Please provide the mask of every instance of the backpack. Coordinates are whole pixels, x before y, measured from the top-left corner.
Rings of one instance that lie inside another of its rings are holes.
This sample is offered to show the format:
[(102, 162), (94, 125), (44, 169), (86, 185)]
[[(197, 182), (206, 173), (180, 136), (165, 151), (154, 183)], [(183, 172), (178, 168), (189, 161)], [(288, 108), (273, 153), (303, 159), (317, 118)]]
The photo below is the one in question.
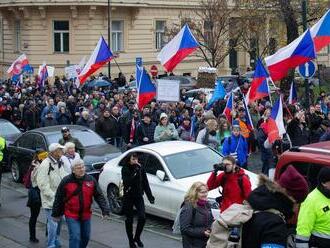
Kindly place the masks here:
[[(183, 202), (181, 205), (181, 206), (178, 212), (177, 213), (174, 223), (172, 227), (172, 233), (175, 234), (179, 235), (181, 234), (180, 227), (180, 215), (182, 211), (183, 207), (185, 203)], [(195, 218), (196, 212), (196, 208), (193, 208), (192, 214), (192, 218), (191, 223), (193, 223)]]

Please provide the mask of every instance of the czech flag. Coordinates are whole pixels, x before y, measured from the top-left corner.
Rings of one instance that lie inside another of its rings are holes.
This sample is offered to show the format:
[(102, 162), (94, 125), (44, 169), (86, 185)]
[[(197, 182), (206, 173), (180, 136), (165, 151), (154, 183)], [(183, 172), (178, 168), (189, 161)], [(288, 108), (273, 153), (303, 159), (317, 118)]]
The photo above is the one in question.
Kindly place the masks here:
[(291, 104), (295, 104), (297, 101), (297, 93), (294, 82), (292, 82), (290, 89), (290, 95), (289, 93), (288, 103)]
[(275, 140), (281, 139), (286, 132), (285, 127), (284, 129), (283, 114), (283, 109), (281, 96), (275, 103), (272, 109), (270, 118), (267, 120), (266, 127), (268, 135), (268, 140), (270, 144), (273, 144)]
[(157, 58), (165, 68), (167, 72), (172, 72), (177, 65), (186, 57), (198, 48), (198, 43), (192, 33), (187, 24), (184, 25), (184, 26), (176, 36), (165, 46), (163, 48), (158, 55)]
[(223, 112), (223, 113), (226, 117), (229, 123), (231, 124), (232, 122), (232, 118), (231, 113), (233, 109), (233, 93), (231, 93), (227, 101), (226, 106)]
[(310, 29), (311, 35), (314, 41), (315, 49), (317, 53), (319, 51), (330, 43), (330, 10), (328, 10), (322, 18)]
[(33, 69), (29, 63), (29, 62), (25, 54), (22, 54), (14, 61), (7, 71), (7, 73), (11, 76), (13, 81), (17, 81), (18, 80), (20, 75), (25, 72), (29, 73), (33, 73)]
[(261, 99), (267, 96), (270, 94), (269, 90), (267, 77), (268, 79), (269, 75), (264, 67), (260, 58), (259, 57), (256, 64), (256, 68), (254, 74), (253, 80), (246, 96), (246, 103), (249, 104), (259, 99)]
[(38, 81), (39, 87), (44, 87), (45, 83), (46, 79), (47, 81), (48, 76), (48, 72), (46, 63), (44, 62), (38, 74)]
[(154, 84), (152, 82), (147, 72), (143, 67), (141, 72), (140, 77), (137, 82), (138, 88), (138, 94), (137, 98), (138, 106), (139, 110), (143, 110), (141, 109), (150, 102), (156, 95), (156, 88)]
[(78, 77), (80, 81), (82, 85), (87, 79), (90, 76), (105, 64), (114, 58), (113, 54), (109, 48), (103, 37), (101, 36), (96, 46), (87, 63), (81, 72)]
[(274, 54), (265, 58), (265, 61), (269, 71), (271, 77), (273, 81), (277, 81), (287, 76), (289, 69), (294, 68), (311, 60), (317, 57), (314, 48), (314, 43), (311, 34), (310, 30), (308, 29), (302, 35), (292, 42), (279, 50)]

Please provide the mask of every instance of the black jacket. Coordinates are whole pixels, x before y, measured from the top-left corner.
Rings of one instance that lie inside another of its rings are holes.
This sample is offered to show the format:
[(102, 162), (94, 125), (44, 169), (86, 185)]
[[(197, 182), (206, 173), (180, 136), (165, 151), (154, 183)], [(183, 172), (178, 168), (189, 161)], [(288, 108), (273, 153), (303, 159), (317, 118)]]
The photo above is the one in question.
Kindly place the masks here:
[(81, 158), (83, 158), (85, 154), (85, 149), (81, 142), (76, 138), (71, 136), (71, 134), (67, 139), (61, 138), (58, 142), (59, 144), (64, 146), (67, 142), (71, 142), (75, 144), (75, 149), (79, 154)]
[(310, 143), (310, 131), (305, 123), (304, 125), (303, 123), (303, 128), (300, 128), (299, 124), (300, 124), (298, 119), (294, 118), (288, 125), (287, 130), (287, 132), (289, 135), (293, 146), (300, 146), (305, 145)]
[[(149, 124), (147, 124), (142, 121), (138, 126), (136, 132), (136, 137), (139, 145), (143, 145), (147, 144), (154, 143), (154, 134), (156, 126), (157, 125), (153, 122), (152, 122)], [(146, 137), (149, 139), (148, 142), (143, 141), (143, 138)]]
[[(293, 210), (294, 200), (287, 195), (283, 188), (274, 183), (264, 176), (260, 176), (260, 184), (256, 189), (252, 191), (247, 200), (253, 209), (256, 211), (250, 220), (243, 225), (242, 236), (242, 248), (260, 248), (262, 244), (277, 244), (286, 247), (287, 239), (289, 232), (285, 220), (289, 218), (293, 215)], [(279, 215), (268, 211), (272, 209), (276, 210), (280, 213)]]
[(96, 123), (96, 132), (105, 139), (108, 138), (112, 138), (119, 137), (121, 132), (120, 131), (120, 127), (119, 118), (115, 117), (111, 115), (109, 118), (103, 118), (99, 119)]
[(142, 196), (145, 192), (149, 200), (154, 198), (151, 191), (146, 173), (143, 167), (144, 166), (137, 166), (139, 165), (134, 166), (127, 164), (125, 164), (122, 168), (122, 177), (124, 189), (124, 196), (133, 197), (138, 197)]

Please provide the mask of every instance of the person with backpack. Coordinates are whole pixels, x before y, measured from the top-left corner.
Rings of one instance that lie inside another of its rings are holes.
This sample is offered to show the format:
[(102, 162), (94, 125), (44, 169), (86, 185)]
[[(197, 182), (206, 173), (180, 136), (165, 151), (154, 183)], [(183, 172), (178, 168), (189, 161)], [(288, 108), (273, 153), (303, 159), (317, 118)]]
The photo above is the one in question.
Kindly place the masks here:
[(67, 223), (69, 234), (69, 248), (86, 248), (90, 239), (92, 207), (93, 197), (102, 211), (102, 217), (109, 216), (110, 212), (109, 208), (100, 188), (95, 178), (90, 175), (87, 175), (85, 169), (84, 161), (79, 158), (72, 161), (72, 173), (63, 179), (57, 189), (54, 203), (52, 211), (52, 217), (58, 222), (64, 214)]
[(224, 141), (222, 149), (222, 153), (225, 157), (226, 156), (230, 155), (237, 159), (237, 165), (245, 169), (247, 168), (248, 151), (248, 147), (246, 139), (241, 135), (240, 130), (240, 126), (238, 125), (233, 125), (232, 129), (232, 133), (230, 137), (227, 137)]
[[(211, 190), (221, 187), (222, 189), (221, 196), (219, 200), (220, 206), (221, 213), (234, 203), (242, 204), (244, 200), (246, 200), (249, 195), (251, 191), (251, 183), (248, 176), (246, 175), (244, 170), (237, 166), (235, 158), (231, 156), (225, 156), (222, 161), (222, 165), (215, 165), (214, 170), (211, 174), (207, 182), (208, 189)], [(218, 171), (223, 170), (223, 172), (218, 175)]]
[[(278, 182), (273, 182), (264, 175), (259, 175), (259, 184), (257, 188), (253, 190), (247, 200), (254, 212), (249, 220), (243, 224), (242, 233), (242, 248), (279, 248), (292, 247), (286, 245), (290, 234), (290, 230), (288, 227), (287, 222), (294, 214), (295, 203), (303, 202), (308, 193), (308, 184), (305, 178), (291, 165), (290, 165), (280, 177)], [(311, 215), (307, 215), (307, 219), (311, 218)]]
[(48, 229), (47, 246), (48, 248), (52, 248), (60, 246), (59, 238), (61, 226), (61, 222), (55, 222), (51, 215), (56, 191), (62, 179), (68, 174), (65, 170), (63, 164), (61, 160), (63, 153), (64, 146), (57, 143), (52, 143), (49, 147), (49, 152), (48, 157), (44, 160), (42, 162), (38, 168), (37, 173), (37, 185), (40, 190), (41, 200), (42, 204), (42, 208), (44, 209), (47, 221), (47, 231)]
[(213, 221), (213, 217), (211, 212), (211, 208), (208, 202), (207, 195), (208, 197), (208, 189), (206, 184), (202, 182), (195, 182), (190, 188), (187, 193), (185, 197), (184, 203), (181, 209), (180, 216), (180, 229), (182, 236), (182, 242), (183, 248), (204, 248), (210, 235), (211, 231), (211, 226)]
[(209, 119), (206, 123), (206, 127), (199, 132), (196, 141), (197, 143), (206, 145), (214, 149), (216, 151), (221, 143), (217, 135), (218, 125), (217, 121), (214, 119)]

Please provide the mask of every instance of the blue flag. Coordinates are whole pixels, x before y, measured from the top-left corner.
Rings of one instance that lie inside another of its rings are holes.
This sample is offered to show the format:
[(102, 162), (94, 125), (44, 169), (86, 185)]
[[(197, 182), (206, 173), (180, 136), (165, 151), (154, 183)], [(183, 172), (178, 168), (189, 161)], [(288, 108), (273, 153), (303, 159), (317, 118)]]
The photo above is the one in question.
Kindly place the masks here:
[(206, 109), (210, 109), (215, 102), (221, 99), (225, 99), (224, 98), (226, 94), (226, 92), (221, 81), (222, 80), (217, 80), (217, 81), (216, 85), (215, 90), (212, 97), (209, 101), (207, 106)]

